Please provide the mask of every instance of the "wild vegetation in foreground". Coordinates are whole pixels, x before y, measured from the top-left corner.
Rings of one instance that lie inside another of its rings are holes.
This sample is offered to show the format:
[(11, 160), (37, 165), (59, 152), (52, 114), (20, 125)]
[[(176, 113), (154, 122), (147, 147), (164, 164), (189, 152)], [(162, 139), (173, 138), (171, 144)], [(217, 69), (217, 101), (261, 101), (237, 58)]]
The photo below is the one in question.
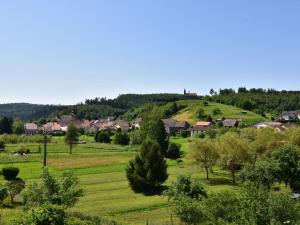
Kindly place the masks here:
[(44, 157), (40, 141), (36, 143), (34, 141), (20, 144), (25, 151), (15, 151), (20, 148), (19, 144), (2, 143), (0, 157), (2, 170), (0, 197), (3, 206), (1, 210), (1, 224), (48, 224), (51, 219), (55, 225), (117, 224), (113, 221), (124, 224), (248, 224), (257, 224), (272, 225), (286, 223), (299, 224), (299, 202), (292, 198), (292, 192), (299, 192), (300, 188), (300, 138), (300, 128), (294, 127), (284, 130), (278, 130), (271, 128), (257, 129), (249, 128), (245, 129), (237, 128), (222, 130), (222, 132), (212, 132), (193, 138), (168, 138), (161, 116), (159, 107), (154, 107), (151, 112), (144, 116), (141, 129), (128, 136), (125, 132), (117, 131), (114, 135), (112, 144), (99, 143), (92, 140), (105, 142), (107, 136), (100, 132), (93, 138), (85, 137), (86, 142), (80, 142), (79, 131), (70, 124), (65, 137), (52, 137), (47, 147), (47, 166), (43, 170)]

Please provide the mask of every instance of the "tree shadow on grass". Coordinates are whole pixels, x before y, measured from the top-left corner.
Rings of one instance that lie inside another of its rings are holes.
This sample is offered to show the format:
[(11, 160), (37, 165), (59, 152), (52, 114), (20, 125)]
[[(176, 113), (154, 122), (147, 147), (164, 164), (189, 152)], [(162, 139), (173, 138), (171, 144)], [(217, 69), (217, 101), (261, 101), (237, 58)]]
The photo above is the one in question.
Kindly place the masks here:
[(142, 191), (135, 191), (135, 193), (139, 193), (144, 195), (147, 196), (162, 195), (164, 191), (168, 189), (168, 187), (164, 185), (156, 188), (147, 189)]
[(232, 181), (233, 180), (227, 179), (229, 178), (225, 178), (219, 177), (221, 178), (210, 178), (209, 180), (205, 180), (205, 182), (209, 185), (215, 186), (220, 185), (228, 185), (235, 186)]

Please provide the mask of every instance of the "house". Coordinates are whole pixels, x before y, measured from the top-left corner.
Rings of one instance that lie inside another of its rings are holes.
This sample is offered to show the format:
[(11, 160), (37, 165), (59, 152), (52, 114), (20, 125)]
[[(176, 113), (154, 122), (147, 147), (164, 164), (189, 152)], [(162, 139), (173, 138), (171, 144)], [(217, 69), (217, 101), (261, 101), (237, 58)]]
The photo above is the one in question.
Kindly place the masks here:
[(191, 137), (194, 137), (200, 135), (202, 133), (204, 133), (209, 129), (211, 128), (208, 126), (202, 126), (196, 125), (194, 126), (189, 128), (188, 130), (191, 134)]
[(130, 123), (128, 121), (124, 120), (116, 120), (115, 122), (114, 129), (116, 130), (121, 129), (121, 131), (126, 132), (131, 128), (130, 125)]
[(139, 129), (141, 128), (142, 118), (137, 118), (135, 119), (131, 122), (131, 124), (132, 128)]
[(240, 121), (236, 119), (226, 119), (222, 121), (222, 126), (225, 127), (236, 127), (238, 126)]
[(43, 128), (44, 132), (49, 133), (53, 132), (57, 132), (62, 131), (60, 124), (59, 124), (56, 122), (49, 122), (45, 124), (44, 123)]
[(196, 126), (208, 127), (211, 128), (212, 126), (212, 122), (201, 121), (197, 121), (199, 122), (196, 122)]
[(190, 126), (190, 124), (188, 122), (184, 121), (178, 121), (171, 119), (164, 119), (161, 121), (163, 121), (165, 128), (167, 134), (171, 136), (176, 134), (181, 131), (184, 130), (188, 129)]
[(283, 112), (282, 112), (276, 120), (278, 122), (298, 122), (296, 121), (300, 120), (300, 112), (298, 111), (285, 111)]
[(186, 89), (184, 89), (184, 96), (189, 97), (197, 97), (198, 96), (197, 93), (191, 93), (190, 91), (186, 91)]
[(24, 126), (25, 134), (30, 135), (36, 134), (38, 132), (38, 128), (37, 124), (33, 123), (26, 123)]
[(255, 128), (257, 129), (269, 127), (274, 128), (278, 128), (282, 126), (283, 124), (280, 122), (262, 122), (258, 123), (250, 127), (251, 128)]

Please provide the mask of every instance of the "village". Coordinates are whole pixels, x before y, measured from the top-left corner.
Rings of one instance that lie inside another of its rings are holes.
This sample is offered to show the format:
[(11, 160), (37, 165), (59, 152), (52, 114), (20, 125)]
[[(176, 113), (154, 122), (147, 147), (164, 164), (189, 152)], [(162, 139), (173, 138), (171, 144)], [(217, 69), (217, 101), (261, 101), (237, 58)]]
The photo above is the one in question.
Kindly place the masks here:
[[(142, 125), (142, 118), (137, 118), (131, 121), (123, 120), (116, 120), (112, 117), (104, 118), (97, 120), (78, 119), (75, 115), (64, 115), (59, 117), (54, 121), (40, 126), (36, 123), (29, 122), (24, 125), (25, 134), (32, 135), (40, 133), (55, 134), (63, 134), (67, 131), (68, 125), (72, 124), (83, 133), (92, 134), (105, 130), (114, 133), (117, 131), (127, 132), (136, 129), (140, 129)], [(186, 136), (196, 137), (207, 132), (209, 130), (223, 127), (226, 128), (233, 128), (242, 127), (243, 122), (241, 119), (223, 118), (216, 121), (197, 121), (194, 125), (186, 121), (180, 121), (173, 119), (167, 118), (162, 120), (164, 124), (166, 132), (169, 136), (175, 136), (184, 132)], [(259, 129), (261, 128), (270, 127), (279, 131), (287, 129), (292, 126), (296, 125), (300, 119), (300, 111), (283, 111), (274, 121), (266, 122), (262, 122), (249, 126), (249, 128)]]

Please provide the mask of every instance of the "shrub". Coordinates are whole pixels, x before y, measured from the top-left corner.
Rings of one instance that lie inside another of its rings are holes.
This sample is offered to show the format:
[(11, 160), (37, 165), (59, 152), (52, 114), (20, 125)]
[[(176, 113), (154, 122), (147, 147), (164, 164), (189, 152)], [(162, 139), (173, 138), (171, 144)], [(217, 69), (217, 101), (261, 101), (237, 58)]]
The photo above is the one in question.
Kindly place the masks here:
[(5, 149), (5, 143), (2, 141), (0, 141), (0, 151), (4, 151)]
[(141, 131), (140, 130), (136, 130), (130, 133), (130, 145), (140, 145), (142, 143), (143, 139), (141, 133)]
[(177, 159), (181, 157), (181, 150), (180, 152), (181, 145), (180, 145), (176, 143), (172, 143), (170, 142), (167, 150), (166, 157), (170, 159)]
[(128, 134), (125, 132), (117, 132), (114, 137), (114, 144), (125, 145), (129, 145), (129, 141), (130, 141)]
[(101, 130), (101, 131), (96, 133), (95, 136), (95, 140), (96, 142), (105, 143), (111, 143), (110, 133), (107, 131)]
[(22, 191), (25, 187), (25, 182), (21, 179), (16, 179), (8, 181), (6, 185), (8, 193), (11, 199), (11, 203), (13, 203), (14, 199), (14, 197), (22, 192)]
[(218, 108), (214, 108), (212, 112), (213, 112), (213, 115), (217, 115), (222, 114), (221, 110)]
[(16, 179), (16, 178), (19, 173), (19, 168), (13, 167), (6, 167), (2, 169), (2, 175), (4, 176), (5, 180), (10, 181)]
[(8, 196), (8, 192), (6, 187), (2, 186), (1, 188), (0, 186), (0, 204), (3, 204), (3, 202)]

